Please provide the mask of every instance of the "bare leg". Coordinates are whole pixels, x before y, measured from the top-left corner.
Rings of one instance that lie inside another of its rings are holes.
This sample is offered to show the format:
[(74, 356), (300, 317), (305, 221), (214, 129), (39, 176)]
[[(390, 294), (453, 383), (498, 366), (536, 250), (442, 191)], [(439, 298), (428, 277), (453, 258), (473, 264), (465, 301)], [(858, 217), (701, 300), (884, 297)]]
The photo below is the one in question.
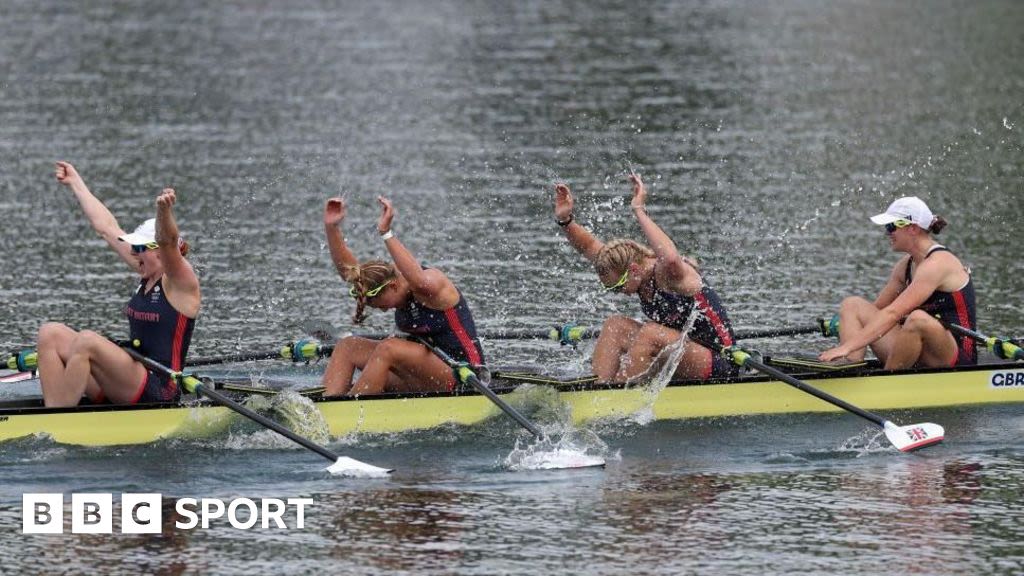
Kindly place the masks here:
[(116, 403), (126, 403), (135, 399), (146, 375), (145, 368), (117, 345), (96, 333), (91, 331), (78, 332), (70, 346), (70, 354), (61, 377), (53, 380), (44, 390), (44, 404), (49, 407), (77, 406), (87, 388), (94, 387), (102, 391), (107, 398)]
[[(872, 303), (861, 297), (846, 297), (840, 305), (840, 316), (839, 337), (840, 343), (847, 341), (858, 332), (880, 312)], [(851, 353), (847, 358), (857, 361), (862, 361), (866, 353), (866, 348)]]
[(77, 335), (75, 331), (66, 325), (58, 323), (44, 323), (39, 330), (37, 340), (37, 360), (40, 382), (44, 392), (62, 377), (65, 369), (65, 365), (70, 356), (71, 343)]
[(916, 310), (907, 317), (902, 327), (894, 329), (895, 335), (890, 354), (886, 361), (885, 368), (891, 370), (911, 368), (919, 363), (928, 367), (946, 367), (951, 365), (956, 358), (957, 350), (955, 339), (937, 320), (921, 310)]
[(598, 382), (609, 382), (615, 379), (620, 370), (620, 363), (622, 355), (627, 352), (641, 327), (641, 323), (631, 318), (619, 315), (613, 315), (604, 322), (592, 356), (592, 369), (597, 378)]
[[(374, 395), (390, 391), (410, 392), (447, 390), (453, 376), (450, 367), (423, 345), (398, 338), (389, 338), (382, 341), (375, 347), (360, 376), (348, 393), (353, 396)], [(396, 373), (402, 376), (397, 382), (391, 376)]]
[(328, 396), (344, 395), (350, 390), (355, 370), (364, 368), (374, 349), (381, 341), (351, 336), (338, 340), (331, 355), (323, 377), (322, 384), (325, 388), (324, 394)]
[[(653, 322), (647, 322), (638, 332), (629, 350), (626, 360), (617, 375), (618, 380), (623, 381), (640, 376), (650, 369), (655, 359), (665, 348), (678, 342), (682, 332)], [(691, 379), (695, 378), (704, 379), (711, 371), (711, 351), (696, 343), (687, 342), (682, 357), (674, 375), (677, 377)]]

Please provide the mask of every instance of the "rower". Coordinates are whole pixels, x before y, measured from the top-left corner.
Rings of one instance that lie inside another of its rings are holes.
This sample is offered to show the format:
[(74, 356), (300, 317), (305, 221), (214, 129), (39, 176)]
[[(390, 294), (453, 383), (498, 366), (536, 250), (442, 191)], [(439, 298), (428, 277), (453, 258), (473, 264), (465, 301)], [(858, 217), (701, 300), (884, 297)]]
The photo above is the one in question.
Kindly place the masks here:
[[(424, 268), (395, 235), (391, 228), (395, 212), (389, 199), (378, 197), (382, 212), (377, 223), (378, 231), (394, 263), (377, 260), (358, 261), (346, 244), (340, 226), (346, 215), (346, 205), (340, 197), (327, 200), (324, 212), (325, 231), (331, 256), (339, 275), (352, 286), (348, 292), (357, 301), (353, 322), (360, 324), (365, 320), (365, 306), (385, 310), (395, 309), (395, 327), (414, 338), (391, 337), (380, 341), (350, 335), (340, 339), (336, 344), (323, 378), (326, 396), (360, 396), (396, 392), (453, 391), (457, 381), (451, 367), (416, 339), (421, 339), (442, 350), (452, 358), (471, 367), (483, 367), (485, 359), (469, 306), (462, 294), (445, 274), (435, 268)], [(356, 368), (362, 372), (353, 384)]]
[[(592, 369), (600, 382), (623, 381), (642, 375), (650, 369), (655, 359), (664, 348), (678, 341), (694, 307), (699, 311), (691, 332), (695, 338), (725, 346), (733, 345), (734, 336), (727, 313), (718, 295), (706, 282), (695, 261), (681, 255), (670, 237), (651, 219), (646, 210), (647, 190), (639, 175), (631, 173), (632, 191), (631, 208), (647, 240), (647, 246), (630, 239), (617, 239), (604, 243), (575, 221), (573, 215), (574, 198), (566, 184), (556, 185), (555, 206), (556, 222), (565, 232), (571, 246), (593, 264), (606, 291), (638, 295), (643, 312), (650, 321), (642, 322), (626, 316), (614, 315), (604, 321), (592, 358)], [(738, 368), (703, 345), (687, 345), (675, 373), (677, 378), (698, 379), (736, 376)]]
[(976, 344), (972, 338), (951, 334), (936, 317), (974, 330), (976, 322), (975, 294), (970, 271), (953, 253), (933, 239), (947, 224), (943, 218), (934, 214), (922, 200), (916, 197), (902, 197), (891, 203), (884, 213), (871, 217), (872, 222), (885, 227), (892, 251), (906, 253), (894, 266), (886, 284), (872, 303), (861, 297), (847, 297), (840, 305), (840, 345), (821, 354), (821, 360), (830, 361), (839, 358), (863, 360), (868, 345), (889, 370), (916, 367), (941, 367), (977, 364)]
[[(156, 218), (147, 220), (129, 234), (124, 231), (108, 208), (92, 194), (74, 167), (68, 162), (58, 162), (56, 168), (57, 181), (71, 189), (93, 228), (109, 246), (140, 278), (139, 285), (125, 308), (131, 339), (140, 354), (179, 371), (184, 363), (201, 300), (199, 282), (191, 265), (185, 258), (189, 247), (180, 236), (172, 208), (176, 200), (175, 190), (165, 188), (156, 198)], [(118, 345), (93, 331), (76, 331), (64, 324), (53, 322), (40, 326), (38, 337), (38, 368), (45, 405), (49, 407), (75, 406), (85, 394), (94, 404), (106, 401), (121, 404), (178, 400), (181, 393), (176, 383), (164, 374), (149, 370)]]

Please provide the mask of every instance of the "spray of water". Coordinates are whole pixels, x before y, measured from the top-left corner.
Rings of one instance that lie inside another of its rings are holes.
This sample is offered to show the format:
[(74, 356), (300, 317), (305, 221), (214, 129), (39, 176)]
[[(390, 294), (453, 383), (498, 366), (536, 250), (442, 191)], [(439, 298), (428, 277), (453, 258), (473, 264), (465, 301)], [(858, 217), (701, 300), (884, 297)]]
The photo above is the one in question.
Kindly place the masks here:
[(687, 347), (698, 345), (689, 341), (687, 337), (700, 313), (698, 309), (694, 307), (687, 319), (677, 341), (664, 348), (652, 364), (651, 369), (642, 374), (627, 381), (627, 386), (635, 387), (643, 392), (644, 401), (642, 407), (631, 415), (632, 419), (639, 424), (646, 424), (654, 420), (653, 406), (660, 394), (672, 379)]

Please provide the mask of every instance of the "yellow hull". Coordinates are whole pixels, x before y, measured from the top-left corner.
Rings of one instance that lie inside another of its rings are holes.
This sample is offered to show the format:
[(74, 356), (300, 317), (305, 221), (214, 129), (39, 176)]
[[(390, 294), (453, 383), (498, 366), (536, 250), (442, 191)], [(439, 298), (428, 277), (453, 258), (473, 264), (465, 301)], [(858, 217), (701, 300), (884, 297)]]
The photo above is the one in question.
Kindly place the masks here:
[[(659, 420), (741, 415), (819, 412), (835, 412), (841, 409), (781, 382), (760, 378), (720, 383), (674, 383), (660, 392), (652, 405), (649, 393), (641, 388), (626, 389), (620, 386), (548, 385), (525, 386), (502, 396), (515, 406), (555, 403), (569, 411), (576, 425), (599, 419), (618, 419), (645, 412)], [(238, 416), (227, 409), (208, 405), (188, 407), (170, 406), (112, 406), (47, 409), (39, 407), (0, 408), (0, 441), (34, 435), (45, 435), (60, 443), (87, 445), (111, 445), (144, 443), (166, 438), (192, 438), (222, 435)], [(825, 375), (800, 376), (809, 384), (859, 407), (872, 411), (1004, 403), (1024, 403), (1024, 365), (993, 365), (946, 371), (920, 371), (901, 373), (875, 373), (857, 376)], [(342, 436), (354, 433), (391, 433), (425, 429), (447, 424), (473, 425), (501, 414), (487, 398), (474, 394), (442, 395), (319, 400), (314, 403), (327, 423), (331, 436)]]

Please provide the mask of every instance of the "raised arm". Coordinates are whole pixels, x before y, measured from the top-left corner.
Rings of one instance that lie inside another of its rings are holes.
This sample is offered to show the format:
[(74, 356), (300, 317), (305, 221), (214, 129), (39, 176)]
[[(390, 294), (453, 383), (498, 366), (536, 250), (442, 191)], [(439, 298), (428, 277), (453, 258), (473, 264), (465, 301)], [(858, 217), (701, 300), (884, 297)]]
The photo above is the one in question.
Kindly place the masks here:
[(557, 184), (555, 191), (555, 211), (556, 221), (564, 230), (570, 245), (592, 263), (596, 261), (597, 256), (604, 244), (586, 229), (575, 221), (573, 216), (574, 200), (570, 190), (566, 184)]
[(414, 294), (429, 307), (437, 309), (446, 309), (458, 303), (458, 293), (453, 284), (443, 273), (434, 269), (423, 269), (419, 262), (392, 232), (391, 227), (395, 212), (391, 202), (383, 197), (377, 197), (382, 207), (382, 212), (377, 225), (378, 230), (385, 242), (386, 247), (394, 262), (397, 269), (406, 280)]
[(350, 274), (358, 266), (358, 260), (347, 246), (340, 228), (340, 224), (346, 216), (347, 210), (342, 198), (335, 197), (328, 199), (325, 206), (323, 219), (327, 241), (333, 263), (340, 277), (346, 281), (351, 281)]
[(57, 181), (71, 189), (79, 203), (83, 212), (92, 227), (133, 271), (138, 270), (138, 265), (131, 253), (131, 247), (118, 239), (125, 232), (107, 207), (92, 194), (72, 164), (59, 160), (56, 164), (55, 173)]
[(164, 288), (168, 299), (175, 308), (187, 316), (193, 318), (197, 316), (200, 304), (200, 293), (199, 282), (193, 268), (181, 252), (179, 230), (173, 212), (173, 206), (176, 201), (176, 195), (173, 189), (165, 188), (157, 198), (156, 237), (166, 280)]
[(673, 241), (651, 218), (647, 213), (646, 206), (647, 190), (640, 176), (631, 172), (630, 177), (633, 187), (633, 195), (630, 206), (651, 248), (655, 253), (660, 273), (665, 274), (665, 279), (684, 295), (692, 295), (700, 291), (702, 284), (702, 279), (694, 266), (681, 255)]

